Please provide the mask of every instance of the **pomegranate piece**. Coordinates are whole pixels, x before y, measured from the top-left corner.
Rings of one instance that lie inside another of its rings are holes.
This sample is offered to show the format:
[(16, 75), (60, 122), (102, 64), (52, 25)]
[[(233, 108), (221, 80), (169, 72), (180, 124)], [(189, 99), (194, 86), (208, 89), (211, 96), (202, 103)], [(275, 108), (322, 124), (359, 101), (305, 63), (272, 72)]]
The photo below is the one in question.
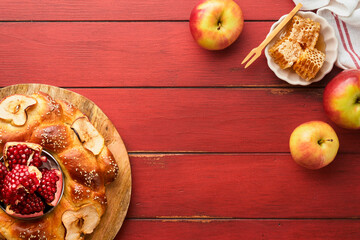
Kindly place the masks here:
[(23, 200), (16, 205), (8, 205), (6, 209), (6, 212), (10, 215), (23, 218), (30, 217), (34, 217), (43, 215), (43, 212), (45, 208), (45, 205), (41, 199), (37, 195), (33, 193), (34, 194), (27, 194), (25, 195)]
[(18, 164), (23, 165), (29, 165), (34, 166), (38, 168), (42, 166), (42, 163), (47, 161), (47, 160), (46, 156), (41, 156), (42, 149), (41, 145), (36, 144), (32, 143), (20, 142), (9, 142), (5, 144), (4, 149), (4, 158), (5, 164), (10, 170), (12, 169), (14, 165)]
[(7, 174), (7, 170), (5, 166), (1, 161), (0, 164), (0, 187)]
[(13, 170), (9, 171), (4, 180), (2, 189), (1, 190), (1, 195), (3, 196), (3, 200), (6, 205), (15, 205), (23, 201), (27, 193), (31, 194), (35, 192), (40, 184), (40, 180), (42, 176), (40, 171), (35, 167), (33, 166), (19, 165), (18, 164), (13, 166)]
[(2, 193), (1, 189), (3, 188), (3, 183), (6, 176), (8, 172), (5, 166), (1, 161), (0, 164), (0, 200), (1, 202), (3, 198), (2, 197)]
[(47, 204), (51, 206), (55, 206), (58, 202), (61, 194), (63, 181), (62, 180), (62, 175), (60, 171), (55, 169), (47, 170), (49, 169), (41, 169), (42, 176), (39, 187), (37, 189), (37, 193), (44, 199)]

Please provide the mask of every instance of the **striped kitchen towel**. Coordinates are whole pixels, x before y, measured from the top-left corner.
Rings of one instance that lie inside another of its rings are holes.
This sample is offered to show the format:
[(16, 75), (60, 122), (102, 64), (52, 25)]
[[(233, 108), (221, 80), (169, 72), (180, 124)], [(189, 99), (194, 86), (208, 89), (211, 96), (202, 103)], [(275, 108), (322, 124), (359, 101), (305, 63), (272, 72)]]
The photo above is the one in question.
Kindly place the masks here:
[(338, 52), (338, 58), (336, 62), (337, 66), (344, 69), (360, 69), (360, 0), (293, 0), (295, 4), (301, 2), (303, 5), (302, 10), (313, 10), (317, 9), (317, 14), (325, 18), (334, 29), (339, 43)]

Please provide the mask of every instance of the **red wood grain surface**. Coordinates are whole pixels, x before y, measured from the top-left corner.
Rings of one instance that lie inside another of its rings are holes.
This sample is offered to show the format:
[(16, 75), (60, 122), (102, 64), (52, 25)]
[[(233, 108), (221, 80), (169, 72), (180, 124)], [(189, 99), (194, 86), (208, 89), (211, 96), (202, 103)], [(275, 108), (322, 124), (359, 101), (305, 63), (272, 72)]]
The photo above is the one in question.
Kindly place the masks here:
[(240, 218), (360, 218), (360, 180), (358, 176), (360, 169), (360, 154), (339, 154), (334, 161), (327, 167), (317, 171), (308, 170), (299, 166), (294, 162), (289, 154), (270, 154), (202, 155), (172, 155), (131, 155), (131, 161), (133, 181), (133, 192), (128, 217), (135, 218)]
[(234, 221), (224, 220), (208, 221), (204, 220), (196, 221), (174, 221), (152, 220), (127, 220), (124, 224), (123, 228), (115, 239), (120, 240), (126, 239), (133, 240), (153, 239), (160, 240), (182, 240), (186, 239), (207, 240), (237, 240), (242, 239), (251, 240), (253, 239), (266, 240), (272, 239), (283, 240), (295, 239), (300, 240), (340, 240), (352, 240), (360, 238), (359, 228), (360, 224), (360, 220), (265, 220), (240, 220)]
[[(93, 22), (89, 23), (79, 22), (74, 23), (44, 22), (0, 23), (0, 66), (1, 72), (0, 87), (18, 83), (52, 83), (58, 86), (72, 87), (77, 86), (85, 87), (126, 86), (290, 86), (283, 81), (279, 80), (267, 66), (265, 55), (261, 56), (252, 66), (245, 70), (240, 64), (249, 51), (263, 40), (273, 22), (250, 22), (246, 23), (242, 34), (235, 44), (225, 51), (211, 52), (200, 48), (192, 39), (187, 22), (115, 22), (105, 23)], [(330, 76), (315, 86), (324, 85), (330, 77), (334, 75), (334, 71)]]
[(359, 152), (360, 132), (341, 129), (333, 125), (323, 111), (322, 102), (322, 89), (301, 88), (289, 89), (264, 88), (246, 89), (219, 89), (213, 88), (191, 89), (150, 89), (72, 89), (94, 101), (114, 123), (124, 139), (129, 151), (152, 152), (186, 151), (217, 152), (289, 152), (288, 143), (291, 132), (301, 123), (312, 120), (322, 120), (330, 123), (338, 134), (341, 152)]
[[(360, 239), (360, 160), (360, 132), (341, 129), (333, 125), (323, 111), (322, 102), (323, 87), (341, 70), (335, 69), (323, 80), (308, 87), (291, 86), (277, 78), (267, 66), (264, 54), (246, 71), (240, 64), (247, 53), (264, 39), (274, 21), (295, 7), (292, 0), (268, 1), (235, 0), (243, 10), (246, 22), (242, 33), (238, 40), (226, 50), (213, 52), (202, 49), (192, 39), (188, 25), (189, 14), (198, 0), (171, 1), (147, 0), (128, 1), (122, 0), (59, 0), (55, 1), (1, 0), (0, 8), (0, 86), (22, 83), (42, 83), (68, 88), (93, 100), (114, 123), (130, 152), (133, 184), (132, 197), (127, 220), (115, 240), (123, 240), (245, 239), (292, 239), (346, 240)], [(289, 154), (288, 142), (292, 130), (300, 124), (312, 120), (322, 120), (331, 124), (339, 136), (340, 152), (333, 163), (319, 171), (310, 171), (296, 165)]]
[[(105, 0), (101, 1), (93, 0), (79, 0), (75, 1), (69, 0), (57, 0), (56, 2), (48, 0), (39, 1), (25, 0), (2, 0), (0, 3), (0, 20), (188, 20), (192, 9), (200, 0), (181, 0), (183, 1), (173, 0), (168, 1), (154, 0), (150, 1), (146, 0), (129, 1), (123, 0), (113, 1), (115, 0)], [(295, 6), (291, 0), (274, 1), (268, 0), (259, 1), (255, 1), (235, 0), (242, 9), (245, 19), (250, 20), (274, 20), (287, 13)]]

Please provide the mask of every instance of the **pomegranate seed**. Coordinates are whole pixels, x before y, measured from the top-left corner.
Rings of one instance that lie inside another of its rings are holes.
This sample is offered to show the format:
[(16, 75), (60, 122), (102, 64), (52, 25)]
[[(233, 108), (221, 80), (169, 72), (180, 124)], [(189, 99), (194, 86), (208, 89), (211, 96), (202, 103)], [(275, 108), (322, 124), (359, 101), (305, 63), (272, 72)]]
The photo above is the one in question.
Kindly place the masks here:
[[(1, 161), (0, 164), (0, 189), (4, 188), (3, 187), (3, 183), (6, 176), (8, 172), (5, 166)], [(0, 200), (4, 199), (3, 198), (2, 195), (2, 191), (0, 191)]]

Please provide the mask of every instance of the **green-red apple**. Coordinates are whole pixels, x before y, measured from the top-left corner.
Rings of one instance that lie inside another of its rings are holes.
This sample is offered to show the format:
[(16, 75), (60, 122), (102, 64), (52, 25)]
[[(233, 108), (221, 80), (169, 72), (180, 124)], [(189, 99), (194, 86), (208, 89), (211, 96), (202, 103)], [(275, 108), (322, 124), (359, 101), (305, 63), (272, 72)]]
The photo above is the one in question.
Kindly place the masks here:
[(334, 78), (329, 82), (325, 89), (323, 97), (323, 101), (324, 109), (329, 118), (335, 123), (341, 127), (349, 129), (360, 129), (360, 70), (353, 70), (345, 70), (340, 73)]
[(232, 44), (238, 37), (242, 31), (244, 22), (243, 18), (242, 11), (238, 4), (231, 0), (204, 0), (197, 4), (191, 13), (189, 23), (192, 35), (197, 43), (204, 48), (210, 50), (220, 50), (225, 48)]
[(304, 167), (310, 169), (318, 169), (323, 167), (327, 165), (333, 161), (338, 151), (339, 145), (339, 141), (337, 136), (335, 132), (331, 126), (324, 122), (320, 121), (312, 121), (301, 124), (292, 132), (289, 143), (291, 155), (295, 162)]

